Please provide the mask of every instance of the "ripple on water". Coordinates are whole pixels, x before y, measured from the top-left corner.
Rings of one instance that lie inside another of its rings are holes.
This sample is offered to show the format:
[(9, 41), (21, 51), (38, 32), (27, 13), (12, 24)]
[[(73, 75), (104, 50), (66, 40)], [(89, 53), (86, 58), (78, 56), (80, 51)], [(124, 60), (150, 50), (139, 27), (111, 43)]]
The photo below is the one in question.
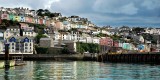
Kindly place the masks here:
[(22, 67), (18, 66), (10, 69), (6, 74), (4, 70), (5, 69), (0, 69), (0, 80), (6, 80), (7, 78), (10, 80), (159, 80), (160, 78), (160, 66), (158, 65), (137, 64), (128, 64), (112, 63), (108, 63), (90, 62), (77, 61), (69, 62), (57, 62), (33, 61), (28, 61), (27, 64)]

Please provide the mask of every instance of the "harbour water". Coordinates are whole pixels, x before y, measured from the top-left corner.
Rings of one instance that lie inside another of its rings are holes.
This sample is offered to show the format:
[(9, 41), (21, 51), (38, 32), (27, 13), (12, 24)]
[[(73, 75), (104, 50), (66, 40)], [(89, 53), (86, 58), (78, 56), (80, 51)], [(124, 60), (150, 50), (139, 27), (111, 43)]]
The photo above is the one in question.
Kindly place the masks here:
[(2, 69), (0, 69), (0, 80), (159, 80), (160, 78), (160, 65), (139, 64), (132, 64), (114, 63), (109, 63), (93, 62), (87, 61), (89, 62), (79, 61), (64, 62), (50, 61), (26, 61), (27, 64), (23, 66), (17, 66), (13, 67), (8, 70)]

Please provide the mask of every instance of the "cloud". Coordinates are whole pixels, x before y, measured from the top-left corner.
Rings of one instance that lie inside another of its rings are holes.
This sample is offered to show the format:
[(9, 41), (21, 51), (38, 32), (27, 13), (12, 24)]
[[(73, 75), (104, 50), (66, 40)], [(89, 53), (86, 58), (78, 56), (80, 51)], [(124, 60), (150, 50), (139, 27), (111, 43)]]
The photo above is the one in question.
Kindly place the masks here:
[(96, 0), (96, 1), (93, 7), (95, 11), (105, 13), (121, 14), (125, 14), (130, 15), (136, 14), (138, 10), (138, 7), (137, 9), (132, 1), (124, 0), (122, 1), (125, 1), (120, 3), (119, 0)]
[(3, 7), (9, 7), (13, 8), (18, 7), (25, 7), (33, 9), (38, 9), (43, 8), (41, 9), (50, 8), (51, 4), (54, 2), (60, 1), (58, 0), (48, 0), (50, 1), (42, 0), (0, 0), (0, 6)]
[(85, 0), (59, 0), (59, 2), (56, 2), (52, 3), (51, 10), (53, 11), (60, 12), (58, 11), (65, 13), (63, 14), (77, 15), (81, 14), (82, 13), (90, 13), (92, 10), (91, 9), (94, 2), (94, 0), (87, 1)]
[(152, 10), (158, 8), (160, 8), (160, 0), (144, 0), (144, 3), (143, 1), (142, 6), (148, 8), (146, 9)]
[(28, 7), (31, 9), (46, 9), (46, 8), (52, 11), (53, 12), (59, 12), (63, 14), (61, 15), (67, 16), (76, 15), (87, 18), (93, 22), (98, 25), (128, 25), (151, 25), (155, 26), (159, 25), (160, 26), (160, 5), (160, 0), (0, 0), (0, 6), (5, 7)]

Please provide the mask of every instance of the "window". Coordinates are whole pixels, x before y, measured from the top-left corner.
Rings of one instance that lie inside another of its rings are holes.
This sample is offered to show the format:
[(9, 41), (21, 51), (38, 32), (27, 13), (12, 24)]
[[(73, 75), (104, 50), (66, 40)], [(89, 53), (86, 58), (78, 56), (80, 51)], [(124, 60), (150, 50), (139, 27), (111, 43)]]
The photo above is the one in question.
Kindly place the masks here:
[(25, 43), (25, 46), (28, 46), (28, 43)]
[(25, 47), (25, 49), (28, 49), (28, 47)]

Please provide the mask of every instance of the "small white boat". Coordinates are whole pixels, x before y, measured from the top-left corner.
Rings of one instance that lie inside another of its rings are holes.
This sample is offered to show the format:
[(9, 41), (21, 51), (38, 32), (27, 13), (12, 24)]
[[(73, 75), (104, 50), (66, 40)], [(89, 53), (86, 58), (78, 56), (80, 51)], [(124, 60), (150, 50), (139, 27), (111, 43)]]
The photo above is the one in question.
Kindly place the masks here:
[(4, 68), (5, 64), (4, 61), (0, 61), (0, 68)]

